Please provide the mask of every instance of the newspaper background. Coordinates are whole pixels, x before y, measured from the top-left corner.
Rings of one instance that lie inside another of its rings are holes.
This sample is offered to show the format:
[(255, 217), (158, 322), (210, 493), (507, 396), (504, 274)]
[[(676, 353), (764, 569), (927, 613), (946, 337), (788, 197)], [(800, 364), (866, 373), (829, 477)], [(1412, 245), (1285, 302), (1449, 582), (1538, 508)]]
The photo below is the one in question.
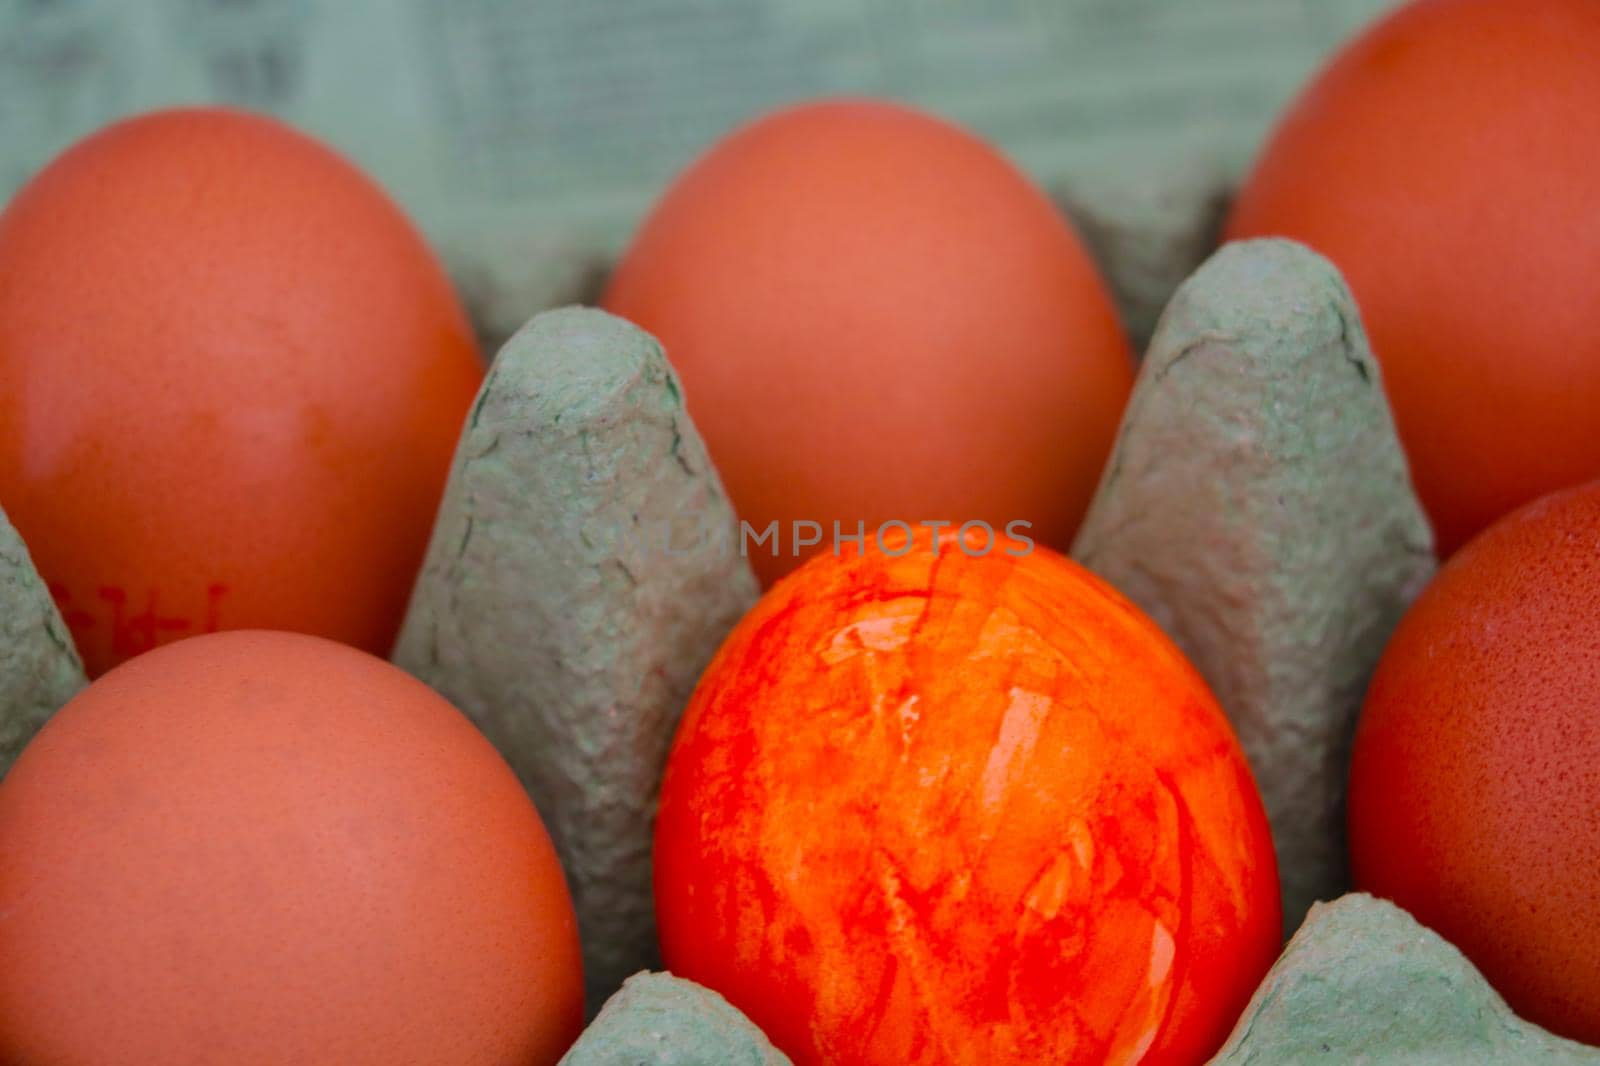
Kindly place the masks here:
[(0, 200), (64, 146), (117, 116), (181, 102), (221, 102), (269, 111), (329, 141), (367, 168), (405, 205), (445, 255), (481, 317), (508, 296), (507, 320), (587, 290), (665, 182), (698, 151), (741, 120), (781, 102), (823, 94), (870, 93), (908, 100), (962, 122), (990, 138), (1054, 190), (1081, 184), (1091, 202), (1142, 175), (1169, 201), (1186, 180), (1215, 182), (1242, 169), (1274, 115), (1329, 49), (1395, 0), (135, 0), (0, 0)]

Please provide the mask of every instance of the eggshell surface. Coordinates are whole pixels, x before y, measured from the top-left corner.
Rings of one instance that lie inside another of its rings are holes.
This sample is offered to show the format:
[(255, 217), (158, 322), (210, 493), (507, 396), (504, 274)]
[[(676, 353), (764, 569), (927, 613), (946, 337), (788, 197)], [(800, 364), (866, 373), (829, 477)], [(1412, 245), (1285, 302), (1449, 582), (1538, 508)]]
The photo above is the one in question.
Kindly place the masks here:
[(57, 713), (0, 784), (0, 1061), (78, 1066), (130, 1063), (505, 1064), (554, 1063), (579, 1032), (583, 986), (574, 917), (560, 867), (539, 818), (511, 771), (470, 723), (426, 686), (381, 660), (316, 637), (248, 631), (200, 637), (155, 650), (107, 674)]
[(458, 432), (483, 372), (465, 317), (440, 265), (413, 227), (376, 185), (326, 147), (274, 120), (229, 110), (195, 109), (161, 112), (120, 122), (76, 144), (35, 176), (0, 213), (0, 500), (48, 582), (92, 676), (164, 641), (218, 629), (261, 627), (309, 632), (387, 654), (426, 542)]
[(1236, 739), (1200, 677), (1148, 618), (1088, 571), (1042, 548), (1022, 557), (968, 556), (947, 538), (936, 553), (927, 537), (898, 557), (872, 548), (853, 558), (818, 556), (775, 586), (735, 629), (702, 678), (676, 736), (663, 785), (655, 846), (657, 908), (663, 956), (672, 972), (721, 992), (799, 1064), (1200, 1063), (1217, 1048), (1277, 952), (1280, 916), (1276, 866), (1262, 805)]
[(1225, 234), (1229, 237), (1283, 236), (1302, 241), (1333, 260), (1351, 284), (1378, 357), (1420, 498), (1432, 521), (1440, 551), (1449, 554), (1498, 517), (1541, 495), (1600, 476), (1600, 202), (1600, 4), (1587, 0), (1425, 0), (1402, 7), (1344, 48), (1286, 112), (1238, 194)]
[[(833, 100), (795, 106), (757, 120), (719, 142), (677, 179), (643, 224), (609, 284), (602, 304), (658, 337), (683, 382), (685, 400), (740, 516), (758, 533), (777, 521), (778, 556), (768, 544), (751, 547), (751, 560), (766, 583), (797, 565), (810, 534), (831, 545), (835, 521), (846, 535), (890, 520), (1029, 521), (1039, 542), (1065, 549), (1089, 502), (1130, 390), (1133, 372), (1127, 342), (1097, 270), (1060, 212), (1019, 170), (984, 142), (947, 122), (898, 105), (864, 100)], [(794, 535), (794, 522), (815, 522), (821, 530)]]
[(1563, 1036), (1600, 1045), (1600, 481), (1539, 500), (1496, 523), (1456, 554), (1400, 622), (1368, 691), (1355, 739), (1349, 790), (1349, 841), (1357, 887), (1393, 900), (1461, 949), (1517, 1013)]

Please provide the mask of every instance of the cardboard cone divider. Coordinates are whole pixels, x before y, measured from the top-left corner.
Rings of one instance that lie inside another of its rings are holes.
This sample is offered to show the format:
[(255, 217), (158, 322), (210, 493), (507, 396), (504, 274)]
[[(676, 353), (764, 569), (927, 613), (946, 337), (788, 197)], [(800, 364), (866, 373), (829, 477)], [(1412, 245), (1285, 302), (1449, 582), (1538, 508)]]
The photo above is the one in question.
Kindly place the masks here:
[(760, 1029), (717, 993), (695, 983), (664, 973), (641, 972), (628, 978), (561, 1061), (560, 1066), (612, 1066), (635, 1063), (674, 1066), (790, 1066), (791, 1060), (772, 1046)]
[(654, 804), (674, 728), (698, 677), (727, 632), (757, 597), (757, 583), (744, 557), (727, 546), (737, 523), (698, 435), (689, 422), (676, 378), (657, 342), (625, 321), (595, 309), (569, 308), (539, 313), (500, 350), (468, 419), (393, 659), (465, 712), (501, 750), (532, 796), (563, 862), (576, 909), (591, 1013), (631, 974), (657, 962), (650, 858)]
[(1314, 1062), (1461, 1066), (1475, 1064), (1600, 1066), (1600, 1050), (1563, 1039), (1517, 1017), (1458, 950), (1392, 903), (1353, 892), (1330, 903), (1314, 903), (1305, 921), (1258, 989), (1212, 1066)]
[[(1072, 553), (1141, 604), (1192, 658), (1234, 723), (1263, 791), (1279, 855), (1288, 928), (1309, 914), (1214, 1062), (1352, 1061), (1600, 1063), (1600, 1051), (1557, 1038), (1513, 1016), (1458, 952), (1389, 903), (1343, 893), (1342, 787), (1351, 733), (1365, 684), (1393, 625), (1435, 567), (1428, 527), (1412, 492), (1377, 370), (1350, 294), (1332, 265), (1293, 242), (1264, 239), (1223, 247), (1189, 277), (1162, 312), (1112, 456)], [(448, 697), (495, 742), (532, 794), (564, 862), (579, 918), (593, 1023), (564, 1061), (574, 1066), (632, 1056), (673, 1063), (788, 1061), (721, 995), (667, 974), (646, 972), (657, 965), (649, 865), (654, 801), (671, 736), (700, 671), (758, 591), (748, 565), (714, 533), (737, 525), (660, 345), (637, 328), (597, 310), (568, 308), (536, 314), (502, 347), (468, 419), (394, 660)], [(85, 679), (63, 623), (14, 530), (0, 521), (0, 769)], [(1128, 272), (1141, 291), (1119, 294), (1124, 308), (1146, 306), (1162, 272), (1143, 269), (1144, 250), (1164, 243), (1187, 253), (1210, 214), (1209, 199), (1196, 198), (1130, 246)]]
[(1350, 741), (1368, 680), (1396, 623), (1435, 569), (1430, 528), (1414, 493), (1375, 362), (1352, 297), (1334, 266), (1302, 245), (1282, 240), (1258, 240), (1225, 245), (1180, 287), (1162, 316), (1134, 387), (1114, 448), (1071, 554), (1142, 607), (1182, 649), (1206, 679), (1234, 726), (1262, 791), (1278, 855), (1286, 935), (1297, 927), (1312, 902), (1339, 896), (1347, 886), (1343, 799)]

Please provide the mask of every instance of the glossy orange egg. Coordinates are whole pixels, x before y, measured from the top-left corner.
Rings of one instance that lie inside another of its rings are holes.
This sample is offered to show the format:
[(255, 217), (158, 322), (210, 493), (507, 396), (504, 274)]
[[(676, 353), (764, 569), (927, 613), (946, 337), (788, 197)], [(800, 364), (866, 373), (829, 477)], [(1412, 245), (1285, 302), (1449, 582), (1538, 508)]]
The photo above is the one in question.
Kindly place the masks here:
[(51, 719), (0, 783), (0, 1061), (61, 1066), (308, 1063), (516, 1066), (557, 1061), (582, 1026), (582, 979), (575, 920), (561, 868), (536, 811), (510, 769), (474, 727), (431, 689), (381, 660), (323, 639), (282, 633), (236, 632), (185, 640), (130, 661), (93, 684)]
[(1518, 1013), (1565, 1036), (1600, 1045), (1600, 481), (1542, 499), (1504, 518), (1461, 550), (1439, 573), (1405, 617), (1386, 649), (1367, 696), (1356, 734), (1349, 791), (1349, 841), (1357, 886), (1394, 900), (1463, 950)]
[(772, 538), (746, 544), (758, 572), (768, 582), (796, 565), (811, 537), (830, 547), (836, 521), (845, 535), (892, 520), (986, 520), (996, 529), (1024, 520), (1041, 543), (1066, 547), (1094, 491), (1132, 384), (1128, 344), (1096, 269), (1068, 224), (1043, 193), (989, 145), (945, 121), (887, 102), (835, 100), (792, 107), (759, 119), (720, 141), (678, 178), (646, 219), (611, 280), (603, 305), (656, 335), (681, 378), (687, 403), (740, 517), (759, 535), (777, 522)]
[(817, 557), (776, 585), (735, 629), (702, 677), (674, 741), (663, 786), (655, 843), (655, 882), (662, 951), (670, 970), (721, 991), (800, 1064), (1202, 1063), (1219, 1045), (1278, 951), (1280, 914), (1275, 859), (1260, 799), (1235, 737), (1201, 678), (1149, 619), (1088, 571), (1044, 549), (1013, 557), (1014, 541), (980, 556), (985, 536), (931, 542), (924, 535), (911, 551), (873, 546), (850, 558)]
[(120, 122), (73, 146), (33, 178), (0, 214), (0, 501), (47, 579), (92, 675), (164, 641), (217, 629), (261, 627), (313, 632), (386, 655), (423, 553), (459, 429), (483, 373), (467, 321), (438, 261), (402, 213), (373, 182), (327, 148), (271, 119), (226, 110), (167, 111)]
[(1240, 191), (1225, 233), (1232, 238), (1279, 235), (1306, 242), (1336, 262), (1349, 281), (1374, 344), (1418, 491), (1446, 554), (1501, 515), (1545, 493), (1600, 476), (1600, 282), (1600, 5), (1591, 0), (1422, 0), (1402, 7), (1347, 46), (1290, 107)]

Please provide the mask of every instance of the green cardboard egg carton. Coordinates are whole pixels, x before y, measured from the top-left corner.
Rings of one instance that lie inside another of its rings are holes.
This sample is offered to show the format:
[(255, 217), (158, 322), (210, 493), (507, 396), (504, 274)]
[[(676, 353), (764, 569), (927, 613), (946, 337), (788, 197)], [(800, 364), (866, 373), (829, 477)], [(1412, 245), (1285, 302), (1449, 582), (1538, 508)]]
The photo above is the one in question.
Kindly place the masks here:
[[(1261, 240), (1223, 246), (1175, 289), (1156, 325), (1108, 465), (1072, 553), (1139, 603), (1186, 651), (1228, 711), (1261, 786), (1279, 859), (1288, 943), (1215, 1062), (1600, 1063), (1600, 1054), (1517, 1019), (1459, 952), (1391, 904), (1348, 892), (1342, 832), (1347, 751), (1366, 681), (1394, 624), (1435, 568), (1430, 532), (1414, 494), (1359, 314), (1337, 270), (1293, 241)], [(772, 1063), (788, 1061), (721, 996), (658, 970), (649, 864), (653, 807), (672, 732), (701, 669), (758, 591), (747, 561), (694, 534), (675, 552), (603, 531), (735, 520), (662, 348), (644, 332), (600, 310), (569, 306), (537, 313), (501, 347), (467, 422), (393, 660), (446, 695), (495, 742), (533, 796), (564, 862), (578, 915), (592, 1024), (565, 1062)], [(0, 770), (7, 766), (50, 713), (86, 683), (65, 626), (13, 528), (0, 522)], [(1215, 211), (1200, 197), (1182, 229), (1210, 233)], [(1186, 249), (1201, 240), (1192, 234), (1162, 238)], [(1116, 287), (1126, 313), (1136, 300), (1125, 283)]]
[[(1267, 121), (1321, 53), (1388, 2), (1063, 0), (1044, 25), (1027, 22), (1051, 4), (943, 5), (887, 23), (872, 5), (784, 0), (706, 8), (703, 34), (762, 59), (726, 74), (727, 98), (698, 98), (651, 42), (666, 3), (628, 5), (548, 5), (535, 14), (485, 0), (240, 5), (172, 0), (166, 24), (135, 27), (109, 1), (0, 11), (0, 197), (71, 140), (121, 113), (188, 100), (233, 102), (274, 111), (347, 151), (387, 184), (443, 250), (494, 363), (467, 423), (394, 660), (445, 694), (495, 742), (533, 796), (564, 862), (580, 922), (591, 1023), (565, 1063), (764, 1064), (789, 1061), (721, 995), (659, 971), (650, 888), (651, 819), (672, 730), (702, 667), (758, 591), (745, 560), (693, 535), (687, 552), (586, 532), (735, 520), (662, 347), (627, 322), (577, 304), (593, 302), (623, 238), (663, 181), (701, 146), (761, 105), (826, 91), (872, 91), (905, 96), (987, 133), (1047, 183), (1098, 259), (1144, 361), (1113, 452), (1072, 554), (1147, 610), (1197, 665), (1233, 722), (1262, 789), (1279, 857), (1287, 943), (1215, 1063), (1600, 1063), (1600, 1054), (1517, 1019), (1460, 953), (1391, 904), (1350, 892), (1343, 837), (1343, 783), (1356, 711), (1388, 634), (1436, 566), (1428, 526), (1414, 496), (1358, 310), (1332, 264), (1286, 240), (1215, 247), (1230, 184)], [(0, 515), (0, 775), (51, 713), (86, 683), (68, 632), (14, 529)], [(658, 66), (675, 121), (607, 123), (606, 80)], [(991, 91), (964, 91), (950, 43), (981, 29)]]

